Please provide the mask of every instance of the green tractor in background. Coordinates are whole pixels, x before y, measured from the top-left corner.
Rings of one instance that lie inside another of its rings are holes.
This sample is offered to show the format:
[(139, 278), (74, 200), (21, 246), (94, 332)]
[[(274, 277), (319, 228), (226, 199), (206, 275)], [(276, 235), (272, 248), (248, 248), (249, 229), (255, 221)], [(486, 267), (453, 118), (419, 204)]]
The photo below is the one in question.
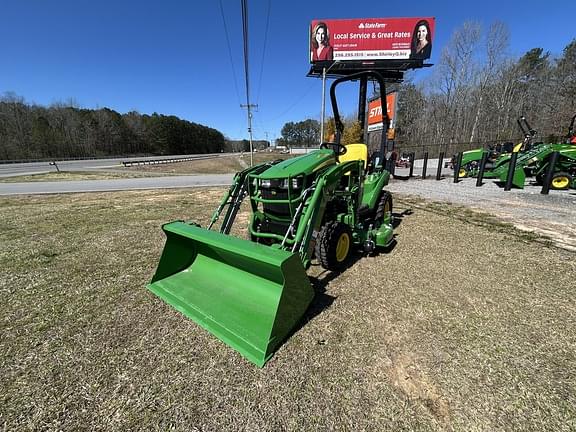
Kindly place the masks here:
[[(323, 143), (319, 149), (296, 158), (257, 165), (238, 173), (206, 228), (190, 222), (176, 221), (163, 225), (167, 240), (156, 273), (147, 288), (260, 367), (266, 363), (304, 315), (315, 294), (306, 272), (314, 256), (325, 269), (339, 271), (345, 268), (354, 249), (360, 249), (367, 253), (390, 246), (393, 241), (392, 214), (392, 196), (383, 189), (391, 176), (384, 168), (387, 137), (383, 132), (380, 149), (369, 158), (367, 146), (363, 144), (340, 145), (340, 140), (344, 127), (339, 114), (335, 92), (337, 85), (368, 76), (379, 82), (381, 95), (386, 95), (384, 78), (379, 72), (365, 71), (337, 79), (332, 84), (330, 94), (336, 125), (335, 143)], [(230, 230), (245, 197), (249, 199), (251, 214), (248, 229), (248, 240), (230, 236)], [(385, 96), (382, 100), (384, 113), (386, 101)]]
[[(485, 168), (484, 178), (493, 178), (502, 183), (506, 181), (513, 152), (518, 154), (513, 176), (512, 184), (520, 189), (524, 188), (526, 177), (535, 177), (537, 184), (542, 185), (553, 152), (558, 152), (560, 156), (555, 167), (551, 183), (551, 189), (566, 189), (574, 186), (576, 149), (573, 127), (576, 116), (574, 116), (570, 125), (567, 143), (548, 144), (532, 142), (536, 134), (535, 130), (531, 128), (524, 117), (519, 118), (518, 123), (524, 135), (523, 141), (514, 147), (511, 152), (503, 153), (488, 161)], [(482, 158), (483, 148), (462, 153), (463, 154), (459, 177), (477, 177), (479, 169), (479, 162)]]
[[(559, 156), (554, 166), (554, 172), (551, 179), (550, 188), (559, 190), (571, 188), (576, 189), (576, 133), (574, 130), (576, 115), (573, 115), (566, 138), (566, 144), (559, 151)], [(527, 168), (531, 170), (531, 174), (536, 178), (536, 185), (543, 185), (545, 178), (552, 157), (551, 153), (540, 160), (536, 160), (534, 164), (529, 164)]]
[[(522, 155), (522, 163), (517, 163), (513, 178), (513, 184), (519, 188), (523, 188), (526, 177), (534, 177), (536, 185), (543, 185), (554, 152), (558, 152), (558, 158), (554, 166), (554, 171), (552, 174), (550, 186), (551, 189), (560, 190), (571, 188), (576, 188), (576, 135), (574, 132), (576, 115), (572, 117), (565, 142), (557, 144), (541, 144), (529, 151), (527, 155)], [(505, 181), (506, 174), (500, 174), (500, 181)]]
[[(505, 143), (497, 149), (490, 149), (488, 159), (486, 163), (484, 175), (485, 178), (498, 178), (500, 170), (507, 172), (507, 168), (512, 153), (529, 151), (533, 146), (532, 142), (537, 132), (531, 128), (526, 119), (522, 116), (516, 121), (523, 134), (523, 140), (515, 146), (511, 143)], [(477, 177), (481, 159), (486, 150), (482, 148), (468, 151), (462, 152), (462, 159), (458, 176), (461, 178), (466, 177)], [(455, 155), (452, 161), (454, 166)]]
[[(559, 156), (554, 166), (554, 171), (551, 179), (550, 188), (555, 190), (576, 189), (576, 145), (572, 145), (573, 148), (563, 149), (559, 151)], [(541, 160), (535, 168), (536, 185), (543, 185), (552, 156), (552, 154), (549, 154)]]

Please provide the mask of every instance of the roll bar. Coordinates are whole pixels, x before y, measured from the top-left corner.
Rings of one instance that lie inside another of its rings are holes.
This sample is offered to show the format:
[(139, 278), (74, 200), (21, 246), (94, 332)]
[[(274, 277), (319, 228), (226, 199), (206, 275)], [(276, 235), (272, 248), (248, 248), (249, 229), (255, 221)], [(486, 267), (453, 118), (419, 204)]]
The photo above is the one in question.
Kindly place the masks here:
[(336, 143), (340, 145), (341, 136), (344, 129), (344, 125), (341, 119), (336, 98), (336, 87), (343, 82), (351, 81), (366, 77), (375, 79), (379, 85), (384, 127), (382, 133), (380, 147), (380, 159), (382, 163), (386, 160), (385, 156), (387, 144), (387, 132), (390, 121), (387, 114), (386, 95), (386, 89), (384, 77), (379, 72), (371, 70), (351, 74), (337, 79), (332, 84), (330, 88), (330, 96), (336, 127)]

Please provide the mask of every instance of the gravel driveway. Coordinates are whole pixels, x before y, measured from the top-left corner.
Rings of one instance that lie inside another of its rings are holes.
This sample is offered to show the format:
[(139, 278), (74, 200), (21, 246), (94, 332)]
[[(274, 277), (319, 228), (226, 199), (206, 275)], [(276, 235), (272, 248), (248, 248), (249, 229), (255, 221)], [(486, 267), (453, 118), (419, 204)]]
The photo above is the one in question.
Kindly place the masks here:
[(476, 179), (472, 178), (462, 180), (455, 185), (451, 176), (436, 182), (435, 177), (424, 180), (416, 177), (407, 180), (393, 179), (386, 188), (392, 192), (407, 196), (414, 196), (430, 200), (451, 203), (494, 215), (503, 221), (513, 224), (517, 228), (539, 234), (551, 239), (556, 246), (576, 252), (576, 190), (560, 191), (552, 191), (547, 195), (540, 194), (541, 187), (535, 186), (526, 186), (524, 190), (514, 189), (507, 192), (491, 180), (485, 180), (483, 186), (476, 187)]

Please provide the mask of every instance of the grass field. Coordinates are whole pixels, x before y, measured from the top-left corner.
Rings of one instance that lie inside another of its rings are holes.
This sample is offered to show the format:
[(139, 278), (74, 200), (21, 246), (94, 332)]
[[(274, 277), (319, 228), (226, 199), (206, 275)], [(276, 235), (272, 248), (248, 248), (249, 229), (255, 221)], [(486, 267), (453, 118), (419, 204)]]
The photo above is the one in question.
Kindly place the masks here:
[(403, 216), (396, 230), (397, 246), (387, 254), (357, 259), (344, 274), (325, 273), (315, 266), (309, 272), (318, 295), (302, 325), (261, 370), (144, 289), (154, 272), (165, 239), (159, 226), (172, 219), (192, 219), (206, 225), (223, 189), (174, 190), (0, 198), (0, 423), (4, 430), (130, 430), (234, 431), (389, 430), (532, 430), (567, 431), (576, 429), (576, 254), (548, 247), (546, 243), (504, 225), (486, 223), (487, 217), (445, 205), (397, 198), (398, 211), (413, 206), (414, 213)]
[(31, 182), (58, 181), (96, 180), (120, 179), (125, 178), (135, 178), (155, 176), (160, 174), (132, 171), (126, 171), (122, 172), (118, 171), (62, 171), (60, 172), (55, 172), (34, 174), (0, 178), (0, 183)]

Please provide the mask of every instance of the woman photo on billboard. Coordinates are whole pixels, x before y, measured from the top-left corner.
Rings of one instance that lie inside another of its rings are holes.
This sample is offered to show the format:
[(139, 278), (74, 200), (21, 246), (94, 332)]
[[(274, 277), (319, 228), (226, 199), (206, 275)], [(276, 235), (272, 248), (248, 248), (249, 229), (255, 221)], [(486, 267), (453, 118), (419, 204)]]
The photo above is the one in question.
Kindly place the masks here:
[(416, 25), (413, 32), (412, 38), (411, 49), (411, 53), (410, 58), (415, 59), (426, 59), (430, 58), (432, 48), (430, 27), (427, 20), (420, 20)]
[(311, 58), (313, 62), (318, 61), (324, 61), (333, 59), (333, 48), (330, 44), (330, 38), (328, 29), (327, 25), (323, 22), (318, 22), (314, 27), (311, 36)]

